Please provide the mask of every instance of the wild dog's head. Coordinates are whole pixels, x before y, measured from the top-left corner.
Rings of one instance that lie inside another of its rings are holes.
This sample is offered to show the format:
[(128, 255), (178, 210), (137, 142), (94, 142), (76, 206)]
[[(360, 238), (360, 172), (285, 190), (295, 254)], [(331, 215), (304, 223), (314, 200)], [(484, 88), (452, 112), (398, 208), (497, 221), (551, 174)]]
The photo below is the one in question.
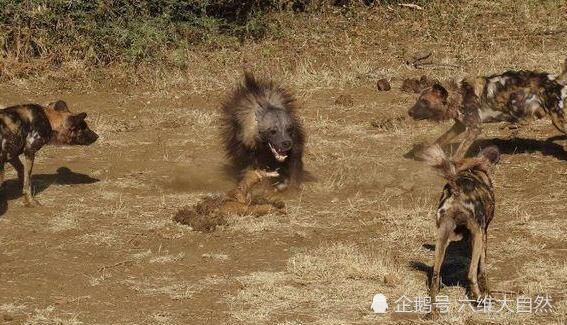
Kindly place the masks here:
[(408, 111), (409, 116), (416, 120), (426, 120), (440, 121), (447, 118), (448, 106), (448, 92), (444, 87), (439, 84), (434, 84), (433, 86), (422, 91), (416, 103)]
[(89, 145), (93, 143), (98, 139), (98, 135), (89, 128), (85, 120), (87, 114), (83, 112), (76, 114), (71, 113), (66, 103), (62, 99), (48, 105), (45, 111), (51, 125), (53, 132), (51, 143), (57, 145)]

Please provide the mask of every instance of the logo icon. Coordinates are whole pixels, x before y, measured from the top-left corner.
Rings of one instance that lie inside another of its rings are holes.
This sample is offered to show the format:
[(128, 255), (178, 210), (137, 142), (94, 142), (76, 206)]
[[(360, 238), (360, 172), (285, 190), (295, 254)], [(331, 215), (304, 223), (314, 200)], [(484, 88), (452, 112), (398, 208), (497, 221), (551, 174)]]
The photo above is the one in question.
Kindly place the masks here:
[(371, 307), (375, 314), (376, 313), (381, 313), (381, 314), (385, 313), (388, 307), (387, 300), (385, 296), (384, 295), (379, 293), (374, 296), (372, 302)]

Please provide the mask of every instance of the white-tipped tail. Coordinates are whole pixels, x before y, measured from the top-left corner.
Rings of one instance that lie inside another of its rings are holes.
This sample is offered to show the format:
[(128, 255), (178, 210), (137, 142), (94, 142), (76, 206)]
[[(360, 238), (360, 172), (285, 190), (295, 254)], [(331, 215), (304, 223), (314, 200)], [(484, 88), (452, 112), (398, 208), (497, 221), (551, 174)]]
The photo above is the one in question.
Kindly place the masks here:
[(453, 161), (449, 159), (439, 145), (435, 144), (424, 150), (419, 157), (424, 160), (426, 164), (440, 171), (441, 174), (445, 179), (450, 180), (454, 179), (457, 173), (457, 169)]

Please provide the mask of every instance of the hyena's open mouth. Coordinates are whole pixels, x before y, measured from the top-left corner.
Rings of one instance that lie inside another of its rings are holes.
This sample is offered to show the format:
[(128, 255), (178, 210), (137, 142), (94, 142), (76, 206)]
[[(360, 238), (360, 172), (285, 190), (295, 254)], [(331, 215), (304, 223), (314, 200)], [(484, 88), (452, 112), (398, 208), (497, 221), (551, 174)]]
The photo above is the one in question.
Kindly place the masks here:
[(269, 142), (268, 144), (275, 158), (278, 162), (282, 162), (288, 157), (287, 152), (288, 151), (279, 150), (275, 149)]

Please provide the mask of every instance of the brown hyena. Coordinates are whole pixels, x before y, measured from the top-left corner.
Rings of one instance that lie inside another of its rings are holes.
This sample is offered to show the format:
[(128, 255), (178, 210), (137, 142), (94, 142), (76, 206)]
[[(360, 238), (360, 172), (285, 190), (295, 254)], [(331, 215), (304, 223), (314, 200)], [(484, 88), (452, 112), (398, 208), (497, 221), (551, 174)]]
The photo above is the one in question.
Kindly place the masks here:
[[(32, 196), (31, 177), (36, 152), (46, 144), (63, 145), (88, 145), (96, 141), (98, 137), (96, 133), (89, 129), (85, 121), (86, 113), (72, 114), (64, 101), (58, 101), (45, 107), (37, 104), (26, 104), (8, 107), (0, 110), (0, 139), (1, 143), (0, 156), (0, 184), (4, 178), (4, 166), (7, 161), (16, 169), (19, 178), (23, 185), (23, 192), (26, 204), (29, 206), (39, 204)], [(24, 158), (23, 164), (19, 157), (23, 154)]]
[(449, 160), (438, 145), (433, 145), (422, 153), (421, 158), (429, 165), (439, 170), (447, 182), (444, 188), (438, 207), (436, 217), (437, 239), (435, 250), (435, 257), (430, 287), (430, 294), (433, 301), (438, 293), (440, 284), (440, 271), (449, 242), (462, 240), (465, 230), (470, 233), (472, 251), (468, 277), (471, 295), (476, 299), (483, 293), (488, 295), (489, 291), (487, 284), (486, 275), (487, 231), (490, 223), (494, 216), (495, 208), (495, 198), (491, 172), (492, 166), (498, 162), (500, 155), (498, 149), (493, 146), (484, 149), (475, 158), (467, 158), (457, 161)]
[(279, 175), (276, 186), (280, 190), (285, 189), (289, 184), (296, 185), (301, 182), (303, 175), (303, 153), (305, 142), (305, 133), (298, 117), (296, 101), (290, 92), (270, 81), (258, 80), (249, 73), (245, 73), (244, 84), (239, 86), (223, 104), (222, 132), (224, 144), (227, 155), (238, 170), (242, 172), (253, 169), (272, 171), (277, 171)]
[(453, 127), (434, 142), (443, 146), (465, 131), (465, 137), (455, 153), (454, 158), (459, 159), (464, 157), (469, 147), (480, 134), (482, 123), (505, 122), (528, 122), (549, 115), (555, 127), (560, 131), (567, 134), (567, 122), (564, 108), (567, 104), (567, 88), (564, 84), (567, 78), (567, 61), (564, 65), (564, 71), (558, 76), (553, 76), (547, 73), (528, 71), (509, 71), (502, 74), (462, 81), (461, 84), (449, 83), (446, 88), (437, 83), (422, 92), (414, 106), (410, 108), (408, 114), (416, 120), (427, 120), (440, 121), (452, 119), (456, 122)]

